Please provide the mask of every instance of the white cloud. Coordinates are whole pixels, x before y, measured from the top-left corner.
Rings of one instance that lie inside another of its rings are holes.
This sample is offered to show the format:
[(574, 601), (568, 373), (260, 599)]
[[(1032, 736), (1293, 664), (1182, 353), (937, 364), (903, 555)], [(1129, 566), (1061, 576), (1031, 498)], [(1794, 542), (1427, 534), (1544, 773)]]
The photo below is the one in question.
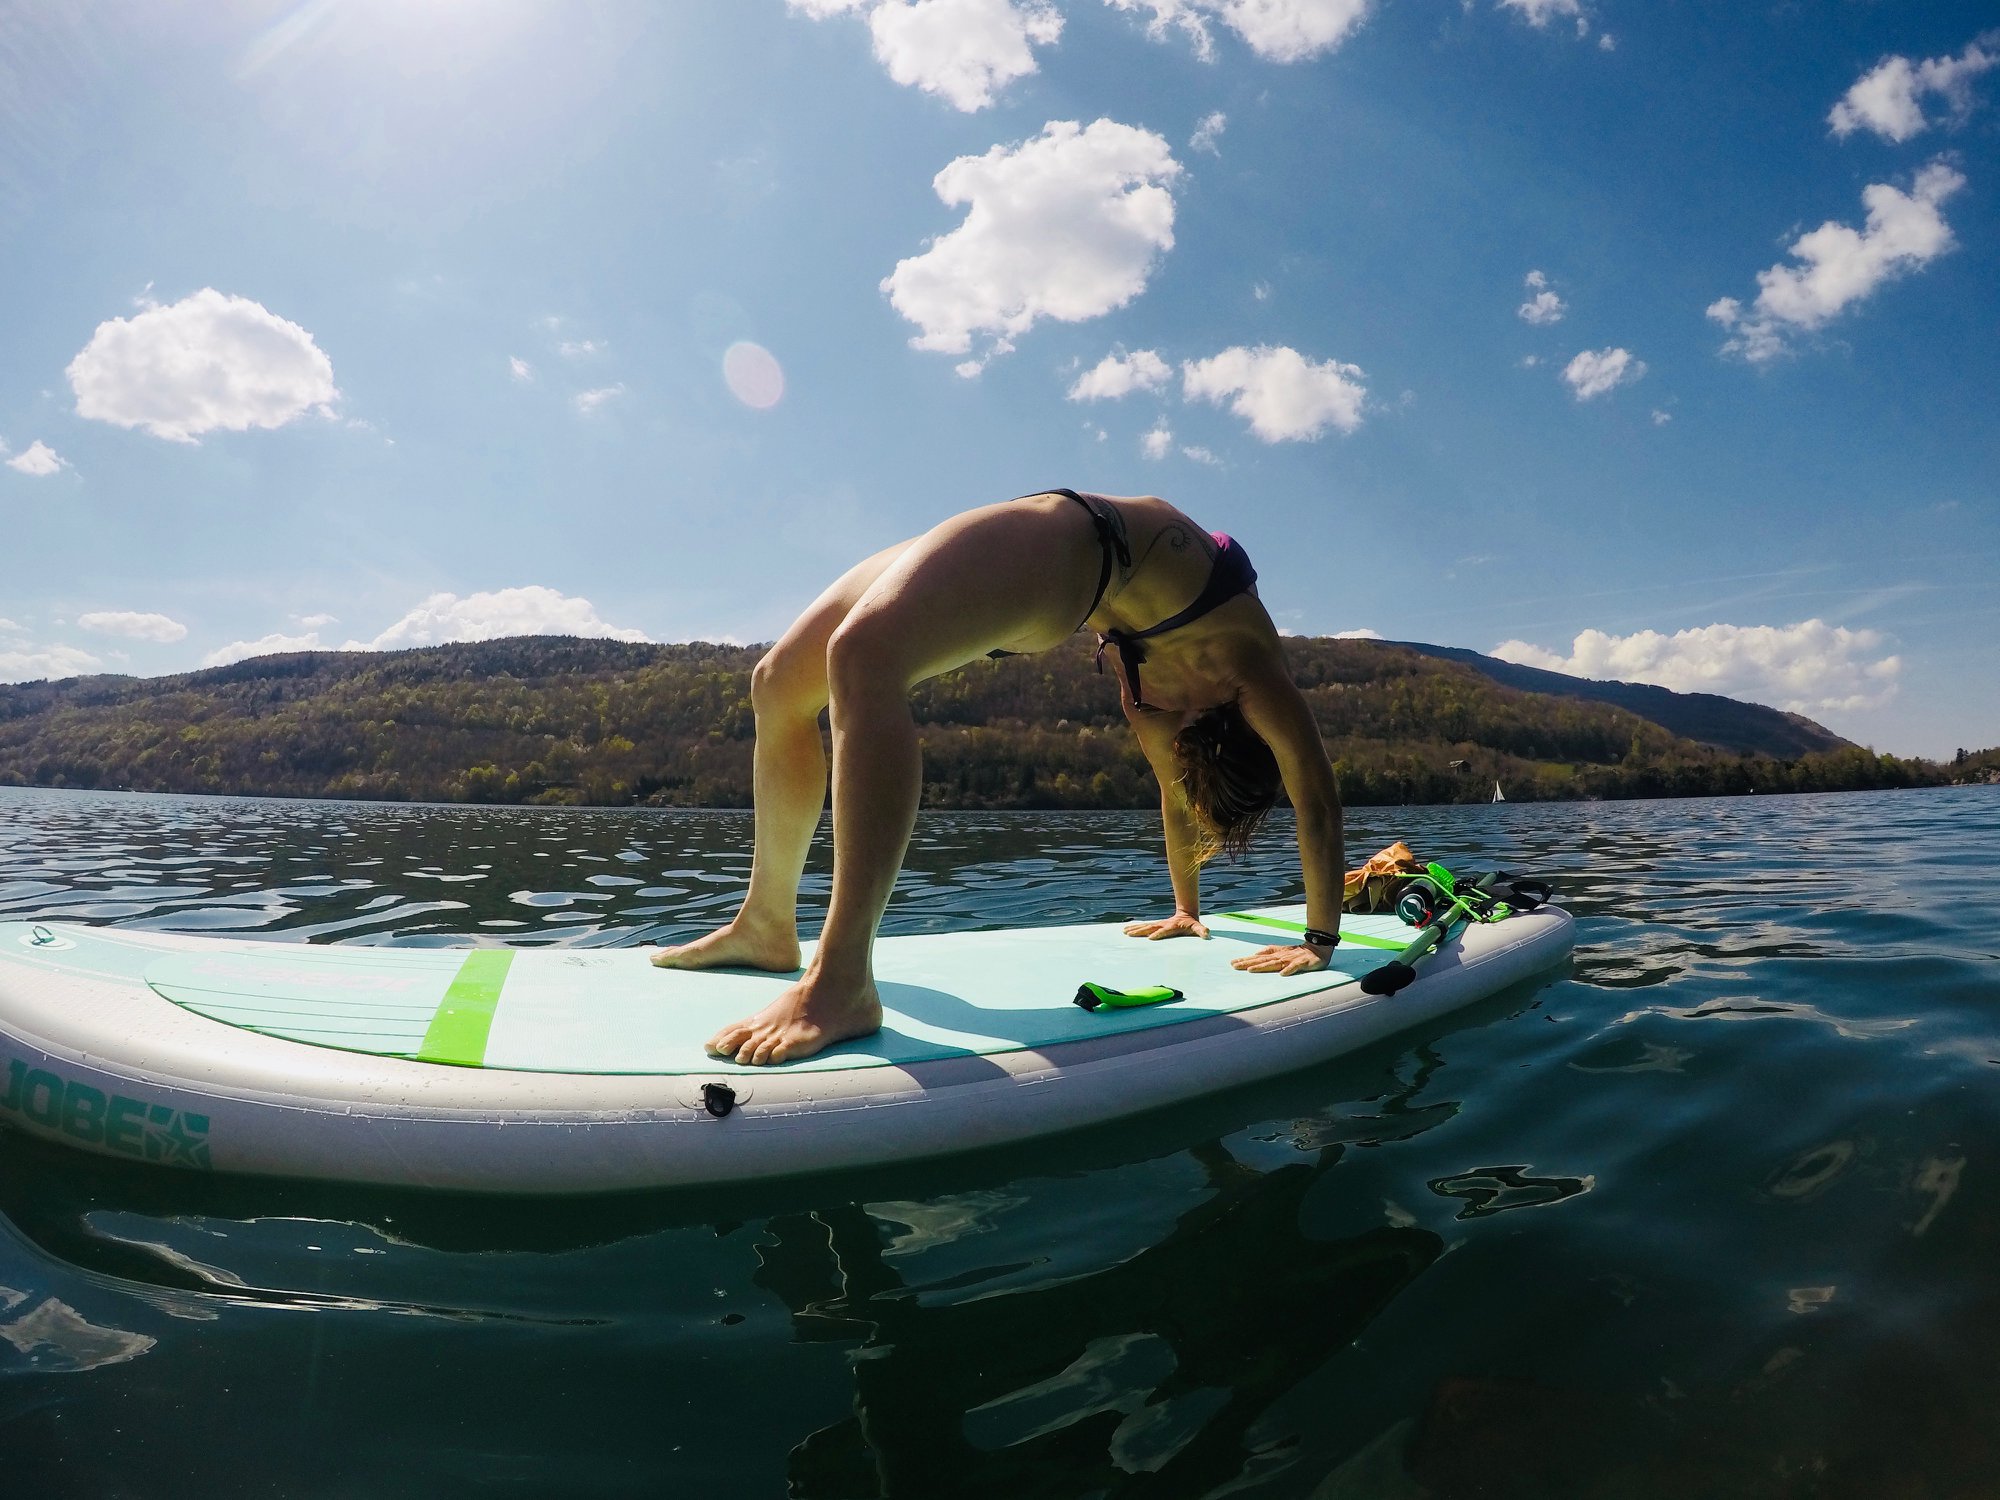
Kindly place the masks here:
[(1182, 365), (1184, 398), (1224, 402), (1264, 441), (1315, 440), (1331, 427), (1350, 433), (1360, 426), (1366, 394), (1362, 370), (1351, 364), (1312, 361), (1289, 347), (1260, 346), (1253, 349), (1237, 346), (1204, 360)]
[(0, 617), (0, 632), (19, 633), (25, 628), (9, 618)]
[(1215, 111), (1204, 117), (1199, 123), (1188, 143), (1190, 149), (1219, 155), (1219, 148), (1216, 143), (1226, 127), (1227, 122), (1226, 115), (1220, 111)]
[(1386, 638), (1380, 632), (1367, 628), (1357, 628), (1333, 633), (1332, 639), (1354, 639), (1381, 640)]
[(1707, 315), (1733, 333), (1722, 349), (1758, 363), (1785, 352), (1789, 335), (1816, 330), (1891, 279), (1924, 265), (1955, 247), (1952, 234), (1938, 207), (1966, 184), (1963, 175), (1941, 161), (1934, 161), (1918, 173), (1909, 194), (1883, 182), (1866, 186), (1862, 195), (1868, 218), (1860, 231), (1830, 220), (1796, 240), (1788, 250), (1799, 265), (1776, 264), (1757, 274), (1759, 292), (1748, 314), (1735, 298), (1723, 297), (1707, 308)]
[(1574, 356), (1562, 373), (1562, 378), (1571, 388), (1578, 401), (1590, 400), (1605, 394), (1619, 386), (1637, 381), (1645, 374), (1647, 366), (1623, 348), (1607, 348), (1601, 351), (1583, 351)]
[(1253, 285), (1252, 291), (1254, 299), (1260, 302), (1269, 300), (1272, 294), (1272, 289), (1268, 282), (1259, 281)]
[(1833, 626), (1815, 618), (1783, 627), (1716, 624), (1665, 635), (1649, 630), (1622, 637), (1588, 629), (1575, 637), (1569, 657), (1516, 639), (1504, 642), (1491, 653), (1500, 659), (1583, 677), (1649, 683), (1682, 692), (1707, 692), (1743, 698), (1800, 713), (1837, 712), (1879, 707), (1895, 695), (1901, 663), (1897, 656), (1881, 654), (1883, 639), (1878, 632)]
[(1149, 12), (1151, 17), (1147, 23), (1148, 34), (1156, 40), (1164, 39), (1170, 30), (1180, 30), (1189, 38), (1198, 57), (1208, 61), (1213, 58), (1214, 47), (1207, 16), (1216, 8), (1213, 4), (1204, 5), (1198, 0), (1105, 0), (1114, 8), (1130, 12)]
[(524, 382), (533, 381), (533, 368), (528, 362), (516, 356), (509, 356), (509, 367), (514, 379)]
[(309, 615), (294, 617), (299, 624), (309, 630), (315, 630), (330, 625), (338, 623), (337, 617), (327, 613), (317, 613)]
[(206, 288), (172, 305), (149, 307), (131, 318), (103, 321), (66, 371), (81, 416), (151, 433), (167, 440), (191, 443), (208, 431), (280, 427), (313, 410), (328, 415), (339, 398), (330, 361), (305, 329), (268, 311), (255, 301)]
[(875, 53), (895, 81), (940, 96), (963, 112), (973, 112), (992, 104), (995, 92), (1015, 80), (1038, 71), (1031, 44), (1053, 45), (1060, 35), (1064, 21), (1053, 5), (1041, 0), (895, 0), (885, 0), (869, 14)]
[(1053, 45), (1062, 33), (1063, 17), (1049, 0), (787, 0), (790, 8), (816, 18), (867, 12), (874, 53), (894, 81), (939, 96), (963, 112), (973, 112), (992, 104), (997, 90), (1039, 70), (1032, 47)]
[(1543, 28), (1555, 17), (1572, 17), (1577, 19), (1580, 25), (1584, 24), (1580, 0), (1497, 0), (1501, 8), (1513, 11), (1522, 16), (1532, 27)]
[(1109, 355), (1075, 381), (1067, 392), (1067, 400), (1078, 401), (1121, 398), (1133, 392), (1160, 389), (1172, 379), (1172, 369), (1154, 350), (1138, 350), (1127, 356)]
[(22, 453), (6, 460), (6, 467), (36, 478), (52, 475), (67, 466), (66, 462), (43, 442), (37, 439)]
[(1153, 460), (1164, 459), (1173, 447), (1173, 436), (1163, 419), (1141, 437), (1141, 448), (1144, 456)]
[(209, 653), (201, 662), (204, 667), (222, 666), (251, 657), (290, 652), (327, 650), (358, 651), (391, 650), (537, 634), (598, 637), (637, 642), (648, 640), (644, 632), (614, 626), (599, 618), (591, 601), (533, 585), (460, 596), (445, 591), (431, 595), (371, 640), (350, 640), (336, 648), (321, 639), (317, 627), (335, 622), (331, 615), (308, 616), (299, 623), (315, 628), (298, 635), (274, 633), (255, 640), (233, 642)]
[(1068, 121), (1048, 122), (1041, 135), (1015, 147), (996, 146), (982, 156), (957, 158), (937, 174), (932, 185), (943, 203), (968, 206), (965, 220), (919, 255), (901, 261), (880, 286), (899, 313), (923, 330), (910, 341), (915, 348), (955, 354), (969, 354), (975, 334), (990, 340), (984, 359), (1003, 353), (1040, 318), (1079, 322), (1122, 307), (1143, 291), (1157, 257), (1173, 246), (1174, 201), (1166, 185), (1182, 171), (1162, 136), (1101, 118), (1085, 128)]
[(1556, 292), (1544, 290), (1517, 308), (1518, 315), (1524, 320), (1535, 325), (1552, 324), (1561, 320), (1566, 310), (1566, 306)]
[(162, 614), (125, 611), (97, 611), (78, 615), (76, 624), (81, 628), (103, 634), (169, 644), (184, 639), (188, 633), (186, 626)]
[(1158, 39), (1171, 30), (1180, 30), (1191, 40), (1198, 55), (1206, 60), (1214, 55), (1209, 22), (1213, 18), (1237, 33), (1254, 52), (1269, 61), (1296, 62), (1337, 48), (1368, 16), (1371, 0), (1105, 0), (1117, 10), (1149, 13), (1148, 33)]
[(603, 352), (605, 346), (601, 341), (585, 339), (559, 341), (556, 347), (559, 354), (566, 358), (575, 359), (590, 357)]
[(589, 600), (533, 585), (460, 596), (447, 592), (434, 593), (369, 642), (349, 641), (344, 650), (384, 650), (521, 635), (546, 634), (599, 637), (638, 642), (648, 639), (643, 631), (618, 627), (601, 620)]
[(97, 671), (104, 665), (101, 659), (82, 649), (60, 644), (41, 649), (21, 641), (12, 647), (0, 648), (0, 683), (65, 678)]
[(1211, 450), (1201, 445), (1191, 445), (1182, 448), (1182, 455), (1192, 461), (1212, 466), (1221, 466), (1221, 459)]
[(1956, 57), (1933, 58), (1916, 65), (1904, 56), (1888, 56), (1859, 78), (1830, 112), (1828, 120), (1832, 134), (1841, 139), (1864, 127), (1892, 144), (1907, 141), (1930, 127), (1920, 101), (1924, 94), (1941, 94), (1956, 118), (1961, 119), (1972, 110), (1971, 80), (2000, 62), (2000, 51), (1985, 50), (2000, 42), (2000, 33), (1989, 33), (1974, 40)]
[(579, 392), (573, 398), (573, 405), (580, 414), (587, 415), (594, 413), (599, 407), (623, 394), (626, 388), (621, 382), (613, 385)]
[(1668, 424), (1672, 419), (1671, 413), (1662, 409), (1654, 409), (1651, 413), (1651, 419), (1654, 425), (1661, 426)]
[(255, 640), (243, 640), (230, 643), (210, 652), (202, 658), (200, 665), (205, 668), (219, 667), (249, 658), (277, 654), (331, 649), (320, 640), (316, 633), (294, 636), (274, 633)]
[(1540, 270), (1531, 270), (1525, 279), (1525, 285), (1534, 295), (1517, 309), (1517, 316), (1534, 325), (1547, 325), (1560, 321), (1566, 312), (1566, 304), (1549, 286), (1546, 276)]

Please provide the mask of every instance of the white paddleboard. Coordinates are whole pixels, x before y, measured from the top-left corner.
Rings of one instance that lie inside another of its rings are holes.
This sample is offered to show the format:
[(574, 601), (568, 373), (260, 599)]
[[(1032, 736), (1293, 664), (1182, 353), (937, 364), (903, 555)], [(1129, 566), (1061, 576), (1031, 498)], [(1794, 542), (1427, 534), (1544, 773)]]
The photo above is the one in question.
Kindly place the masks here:
[[(1414, 934), (1392, 916), (1347, 916), (1331, 969), (1287, 978), (1233, 971), (1228, 960), (1285, 936), (1268, 924), (1303, 921), (1298, 907), (1209, 918), (1212, 940), (1135, 941), (1110, 924), (884, 938), (875, 951), (886, 1022), (879, 1034), (779, 1068), (753, 1069), (706, 1056), (704, 1039), (777, 996), (789, 978), (741, 971), (693, 973), (652, 968), (648, 949), (426, 948), (304, 945), (60, 924), (0, 923), (0, 1121), (86, 1150), (169, 1167), (466, 1190), (554, 1194), (731, 1181), (922, 1158), (1087, 1126), (1318, 1063), (1547, 971), (1570, 954), (1572, 919), (1554, 906), (1461, 931), (1394, 997), (1367, 996), (1356, 981)], [(1085, 980), (1127, 991), (1169, 986), (1186, 998), (1153, 1007), (1085, 1011), (1072, 1002)]]

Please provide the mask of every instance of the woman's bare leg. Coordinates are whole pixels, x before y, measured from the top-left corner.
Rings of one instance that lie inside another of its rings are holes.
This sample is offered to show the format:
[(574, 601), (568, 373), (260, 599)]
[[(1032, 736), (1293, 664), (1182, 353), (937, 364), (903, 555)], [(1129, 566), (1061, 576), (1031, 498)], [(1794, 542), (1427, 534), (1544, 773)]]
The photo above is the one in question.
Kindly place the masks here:
[(874, 1031), (882, 1014), (871, 966), (872, 942), (908, 847), (921, 789), (921, 763), (907, 693), (917, 682), (964, 664), (997, 645), (1043, 650), (1071, 634), (1089, 599), (1098, 574), (1094, 527), (1073, 501), (1053, 507), (1029, 504), (989, 507), (952, 519), (916, 541), (879, 575), (828, 639), (827, 670), (833, 729), (834, 889), (826, 924), (812, 963), (800, 981), (763, 1010), (718, 1032), (707, 1044), (711, 1053), (758, 1065), (808, 1056), (837, 1041)]
[(817, 716), (828, 705), (827, 652), (829, 638), (870, 585), (910, 543), (903, 543), (872, 556), (853, 568), (820, 596), (761, 660), (752, 674), (752, 700), (756, 718), (753, 772), (755, 819), (753, 867), (748, 891), (737, 915), (724, 927), (690, 943), (658, 949), (651, 962), (665, 968), (749, 967), (787, 973), (800, 967), (796, 906), (802, 872), (826, 797), (828, 770)]

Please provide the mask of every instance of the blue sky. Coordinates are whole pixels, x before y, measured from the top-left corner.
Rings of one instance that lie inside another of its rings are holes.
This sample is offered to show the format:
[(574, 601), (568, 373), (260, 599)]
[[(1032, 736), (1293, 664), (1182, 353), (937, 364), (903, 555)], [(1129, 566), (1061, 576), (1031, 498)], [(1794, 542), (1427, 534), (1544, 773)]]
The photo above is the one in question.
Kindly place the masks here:
[(653, 639), (769, 639), (848, 562), (965, 507), (1052, 485), (1163, 495), (1248, 546), (1279, 624), (1308, 634), (1360, 630), (1794, 707), (1877, 749), (1936, 755), (2000, 739), (2000, 42), (1991, 5), (1843, 0), (1661, 5), (1625, 0), (571, 0), (344, 0), (76, 5), (27, 0), (0, 16), (0, 678), (179, 671), (268, 649), (410, 645), (545, 628)]

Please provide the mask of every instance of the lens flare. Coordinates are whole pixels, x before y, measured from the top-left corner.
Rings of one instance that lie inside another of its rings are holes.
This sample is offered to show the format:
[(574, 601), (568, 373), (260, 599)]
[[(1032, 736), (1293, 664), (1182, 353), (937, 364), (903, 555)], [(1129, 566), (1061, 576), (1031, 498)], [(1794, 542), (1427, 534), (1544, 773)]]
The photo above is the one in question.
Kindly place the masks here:
[(766, 410), (776, 405), (783, 396), (785, 383), (782, 367), (770, 352), (754, 342), (738, 341), (729, 347), (723, 356), (723, 375), (728, 388), (738, 400), (755, 409)]

